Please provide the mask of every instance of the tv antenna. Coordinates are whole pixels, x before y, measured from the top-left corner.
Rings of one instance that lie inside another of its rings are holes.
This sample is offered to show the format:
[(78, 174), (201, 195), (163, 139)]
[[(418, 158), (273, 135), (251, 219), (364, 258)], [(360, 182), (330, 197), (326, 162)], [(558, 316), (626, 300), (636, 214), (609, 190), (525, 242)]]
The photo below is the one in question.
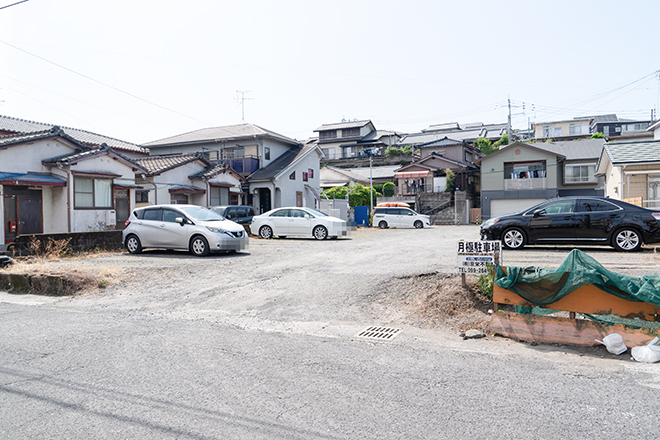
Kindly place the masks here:
[(246, 99), (247, 100), (252, 100), (255, 98), (246, 98), (245, 95), (247, 93), (251, 93), (251, 91), (241, 91), (237, 90), (236, 93), (241, 95), (236, 97), (236, 101), (238, 102), (241, 107), (241, 111), (242, 115), (241, 123), (245, 123), (244, 111), (244, 107)]

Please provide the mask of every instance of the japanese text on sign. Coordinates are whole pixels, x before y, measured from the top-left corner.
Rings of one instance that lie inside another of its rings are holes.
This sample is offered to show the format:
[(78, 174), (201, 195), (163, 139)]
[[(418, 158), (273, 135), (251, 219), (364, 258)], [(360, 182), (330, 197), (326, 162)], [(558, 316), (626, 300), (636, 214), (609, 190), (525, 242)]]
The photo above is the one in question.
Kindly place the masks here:
[(488, 272), (488, 265), (492, 265), (496, 263), (500, 263), (501, 245), (501, 241), (477, 241), (473, 242), (463, 241), (459, 241), (457, 249), (457, 265), (459, 273), (468, 274), (484, 274)]

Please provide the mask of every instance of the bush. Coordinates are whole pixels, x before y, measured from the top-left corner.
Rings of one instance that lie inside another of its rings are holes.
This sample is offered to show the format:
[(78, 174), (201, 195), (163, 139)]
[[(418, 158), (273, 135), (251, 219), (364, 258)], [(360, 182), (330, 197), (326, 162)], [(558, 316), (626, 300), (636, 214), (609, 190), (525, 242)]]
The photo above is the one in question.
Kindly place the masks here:
[(395, 184), (391, 182), (386, 182), (382, 187), (382, 194), (386, 197), (390, 197), (394, 196), (396, 190), (396, 186)]

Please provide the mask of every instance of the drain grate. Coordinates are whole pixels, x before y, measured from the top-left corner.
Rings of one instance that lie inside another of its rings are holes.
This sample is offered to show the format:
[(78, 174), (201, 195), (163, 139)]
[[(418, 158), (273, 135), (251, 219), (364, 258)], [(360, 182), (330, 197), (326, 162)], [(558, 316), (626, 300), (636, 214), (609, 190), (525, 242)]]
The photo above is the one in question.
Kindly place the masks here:
[(357, 337), (379, 340), (391, 340), (395, 338), (401, 331), (401, 329), (395, 328), (383, 327), (379, 327), (373, 326), (369, 327), (358, 334)]

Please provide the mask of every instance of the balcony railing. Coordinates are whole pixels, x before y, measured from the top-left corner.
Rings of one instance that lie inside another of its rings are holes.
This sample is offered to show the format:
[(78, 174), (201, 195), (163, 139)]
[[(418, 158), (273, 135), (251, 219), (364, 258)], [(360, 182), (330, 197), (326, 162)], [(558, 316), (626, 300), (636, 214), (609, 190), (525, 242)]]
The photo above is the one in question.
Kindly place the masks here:
[(519, 179), (504, 179), (504, 188), (506, 191), (515, 190), (527, 190), (546, 189), (546, 178), (523, 178)]
[(222, 164), (226, 164), (232, 169), (241, 175), (246, 176), (254, 172), (259, 169), (259, 161), (257, 157), (250, 156), (248, 157), (221, 160), (217, 163)]

